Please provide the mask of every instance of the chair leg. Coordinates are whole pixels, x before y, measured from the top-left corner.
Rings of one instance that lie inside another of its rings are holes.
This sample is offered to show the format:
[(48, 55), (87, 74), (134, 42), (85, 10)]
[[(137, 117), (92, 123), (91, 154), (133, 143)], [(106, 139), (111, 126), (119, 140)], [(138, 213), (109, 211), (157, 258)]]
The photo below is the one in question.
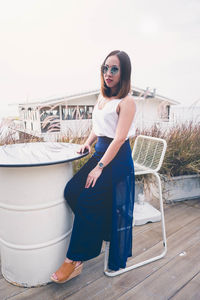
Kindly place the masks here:
[(166, 231), (165, 230), (164, 212), (163, 207), (162, 190), (160, 177), (159, 176), (157, 173), (153, 173), (151, 174), (155, 175), (158, 182), (159, 196), (160, 203), (161, 219), (162, 228), (163, 246), (163, 252), (159, 255), (143, 261), (139, 263), (135, 264), (132, 265), (123, 269), (121, 269), (117, 271), (108, 271), (108, 262), (109, 244), (111, 243), (107, 242), (106, 241), (105, 251), (104, 270), (105, 275), (112, 277), (116, 276), (131, 270), (135, 269), (139, 267), (147, 264), (153, 262), (162, 258), (166, 255), (167, 251)]
[(166, 232), (165, 226), (164, 211), (163, 206), (162, 189), (160, 177), (158, 174), (159, 173), (153, 173), (157, 179), (158, 183), (159, 194), (160, 206), (161, 215), (162, 229), (163, 242), (164, 250), (164, 255), (165, 255), (167, 251), (167, 247)]

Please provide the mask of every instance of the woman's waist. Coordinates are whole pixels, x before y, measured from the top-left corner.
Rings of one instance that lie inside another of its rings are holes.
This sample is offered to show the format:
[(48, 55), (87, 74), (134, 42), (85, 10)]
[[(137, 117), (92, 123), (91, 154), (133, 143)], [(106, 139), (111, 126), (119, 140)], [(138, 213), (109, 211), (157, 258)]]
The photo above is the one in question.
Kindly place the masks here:
[[(99, 136), (96, 144), (95, 145), (95, 151), (94, 155), (101, 157), (103, 156), (110, 144), (113, 140), (114, 139), (104, 136)], [(122, 145), (116, 155), (115, 158), (117, 158), (121, 160), (125, 160), (129, 157), (131, 156), (131, 149), (129, 139), (127, 139)]]

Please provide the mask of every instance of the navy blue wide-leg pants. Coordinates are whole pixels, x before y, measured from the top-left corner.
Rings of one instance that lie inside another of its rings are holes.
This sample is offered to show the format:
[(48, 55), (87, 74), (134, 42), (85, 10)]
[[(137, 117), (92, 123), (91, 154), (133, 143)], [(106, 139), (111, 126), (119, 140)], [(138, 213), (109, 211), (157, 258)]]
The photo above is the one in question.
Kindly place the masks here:
[(123, 144), (116, 156), (109, 165), (104, 168), (94, 187), (85, 188), (86, 179), (89, 173), (97, 164), (105, 152), (112, 139), (105, 137), (99, 137), (95, 147), (95, 153), (88, 161), (73, 177), (67, 184), (64, 191), (64, 196), (72, 210), (75, 216), (69, 247), (66, 256), (70, 259), (76, 261), (86, 261), (99, 255), (101, 250), (103, 240), (111, 242), (109, 258), (109, 266), (113, 271), (126, 266), (127, 257), (131, 256), (132, 250), (132, 220), (134, 200), (134, 172), (130, 145), (128, 140)]

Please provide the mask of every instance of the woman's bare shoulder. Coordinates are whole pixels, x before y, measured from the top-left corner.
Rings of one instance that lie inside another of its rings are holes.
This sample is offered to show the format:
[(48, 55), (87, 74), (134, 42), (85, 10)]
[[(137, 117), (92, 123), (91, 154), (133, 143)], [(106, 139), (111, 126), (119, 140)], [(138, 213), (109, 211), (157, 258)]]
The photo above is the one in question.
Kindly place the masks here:
[(124, 106), (128, 106), (128, 107), (132, 106), (136, 107), (135, 100), (133, 96), (129, 94), (124, 98), (123, 99), (120, 104)]

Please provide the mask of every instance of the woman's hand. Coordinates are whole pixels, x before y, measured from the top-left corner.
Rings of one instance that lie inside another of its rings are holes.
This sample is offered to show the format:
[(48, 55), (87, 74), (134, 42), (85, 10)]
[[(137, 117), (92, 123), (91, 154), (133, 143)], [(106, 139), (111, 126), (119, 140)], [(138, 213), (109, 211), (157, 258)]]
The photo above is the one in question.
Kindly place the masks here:
[(91, 148), (89, 144), (86, 143), (82, 145), (81, 146), (78, 152), (77, 150), (77, 153), (81, 154), (87, 152), (85, 151), (89, 151), (89, 154), (91, 152)]
[(102, 173), (102, 169), (97, 166), (88, 174), (88, 175), (85, 186), (85, 188), (89, 188), (92, 185), (93, 188), (97, 180), (101, 174)]

